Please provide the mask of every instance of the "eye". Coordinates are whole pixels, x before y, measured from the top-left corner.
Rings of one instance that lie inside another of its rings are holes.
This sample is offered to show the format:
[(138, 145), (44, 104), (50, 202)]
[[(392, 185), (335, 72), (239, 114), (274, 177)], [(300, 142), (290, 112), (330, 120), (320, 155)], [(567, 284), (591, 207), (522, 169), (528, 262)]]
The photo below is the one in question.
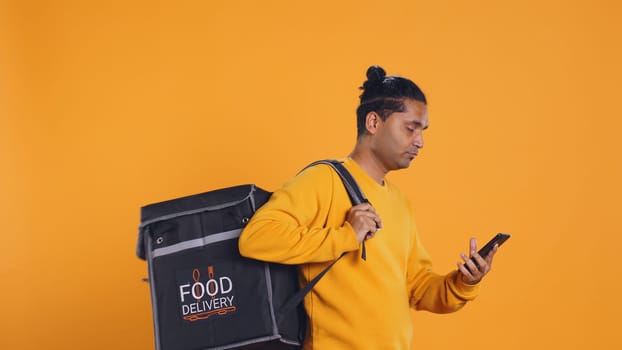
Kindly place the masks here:
[(407, 131), (411, 133), (415, 131), (416, 130), (412, 127), (408, 126), (406, 127)]

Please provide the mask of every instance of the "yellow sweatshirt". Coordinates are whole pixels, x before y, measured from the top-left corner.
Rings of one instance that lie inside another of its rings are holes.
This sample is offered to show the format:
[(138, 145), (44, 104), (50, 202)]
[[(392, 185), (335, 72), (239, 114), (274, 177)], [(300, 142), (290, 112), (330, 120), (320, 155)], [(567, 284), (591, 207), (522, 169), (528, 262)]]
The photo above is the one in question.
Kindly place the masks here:
[(354, 161), (348, 158), (344, 164), (354, 177), (382, 220), (383, 226), (372, 239), (366, 241), (367, 261), (361, 260), (360, 247), (353, 229), (345, 219), (347, 212), (352, 206), (346, 191), (338, 175), (328, 165), (320, 165), (307, 169), (275, 192), (270, 199), (253, 217), (240, 236), (239, 247), (242, 255), (260, 260), (289, 264), (300, 264), (302, 284), (307, 283), (332, 261), (336, 259), (344, 252), (353, 252), (341, 258), (306, 297), (304, 302), (310, 321), (304, 348), (325, 350), (342, 349), (372, 350), (387, 349), (410, 349), (413, 328), (409, 309), (426, 310), (438, 313), (444, 313), (456, 311), (476, 296), (478, 287), (464, 284), (454, 271), (445, 276), (432, 273), (430, 258), (419, 240), (410, 204), (404, 195), (387, 180), (382, 186), (368, 176)]

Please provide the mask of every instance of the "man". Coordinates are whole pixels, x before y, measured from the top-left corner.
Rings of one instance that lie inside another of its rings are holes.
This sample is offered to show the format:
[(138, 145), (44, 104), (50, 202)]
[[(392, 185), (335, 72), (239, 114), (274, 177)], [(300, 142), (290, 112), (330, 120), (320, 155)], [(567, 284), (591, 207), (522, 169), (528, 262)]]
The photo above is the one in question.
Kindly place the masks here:
[[(361, 102), (357, 110), (358, 137), (354, 150), (343, 162), (370, 201), (353, 207), (338, 175), (328, 166), (321, 165), (309, 168), (287, 183), (254, 215), (240, 237), (239, 246), (242, 255), (261, 260), (300, 265), (302, 283), (307, 283), (331, 262), (348, 252), (324, 277), (306, 297), (304, 303), (310, 319), (304, 349), (409, 349), (413, 330), (409, 307), (440, 313), (456, 311), (477, 295), (479, 281), (488, 273), (497, 247), (485, 259), (477, 254), (475, 239), (470, 241), (470, 254), (477, 262), (462, 254), (463, 263), (458, 263), (458, 269), (446, 275), (439, 275), (431, 271), (431, 262), (419, 239), (410, 203), (400, 191), (384, 177), (388, 172), (408, 167), (424, 145), (423, 132), (428, 126), (426, 100), (422, 91), (410, 79), (394, 76), (387, 77), (382, 67), (372, 66), (367, 71), (368, 80), (362, 86)], [(366, 261), (357, 253), (364, 240), (366, 247)]]

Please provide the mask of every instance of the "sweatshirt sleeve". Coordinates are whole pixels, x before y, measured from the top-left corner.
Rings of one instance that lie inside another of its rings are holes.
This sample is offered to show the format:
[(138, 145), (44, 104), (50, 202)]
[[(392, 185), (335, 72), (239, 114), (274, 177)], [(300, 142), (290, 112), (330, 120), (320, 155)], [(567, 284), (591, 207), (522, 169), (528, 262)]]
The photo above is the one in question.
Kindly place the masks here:
[(359, 245), (352, 227), (345, 220), (345, 211), (341, 222), (335, 227), (325, 224), (332, 200), (335, 179), (330, 168), (324, 165), (319, 165), (306, 170), (290, 181), (272, 195), (268, 202), (255, 213), (241, 235), (239, 241), (239, 252), (244, 256), (260, 260), (289, 264), (297, 264), (336, 260), (342, 253), (358, 249)]
[(479, 285), (471, 285), (465, 284), (459, 276), (458, 271), (453, 271), (444, 276), (433, 272), (431, 266), (431, 261), (427, 252), (421, 244), (415, 227), (414, 229), (414, 242), (409, 258), (407, 276), (407, 283), (411, 307), (418, 310), (424, 310), (436, 313), (448, 313), (457, 311), (465, 305), (467, 301), (473, 300), (477, 296), (479, 289)]

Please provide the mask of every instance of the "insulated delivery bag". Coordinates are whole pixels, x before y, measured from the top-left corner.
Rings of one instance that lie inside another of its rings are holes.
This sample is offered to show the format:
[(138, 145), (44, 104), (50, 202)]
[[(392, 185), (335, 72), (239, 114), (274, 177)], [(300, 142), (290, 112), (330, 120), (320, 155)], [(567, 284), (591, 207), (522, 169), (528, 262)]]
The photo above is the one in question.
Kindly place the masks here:
[[(298, 267), (249, 259), (241, 256), (238, 249), (238, 238), (243, 228), (256, 210), (268, 200), (271, 193), (253, 185), (241, 185), (147, 205), (141, 208), (137, 255), (147, 261), (151, 296), (156, 350), (225, 349), (301, 349), (306, 329), (306, 316), (302, 303), (304, 296), (332, 266), (330, 265), (303, 288), (299, 288)], [(319, 161), (308, 165), (328, 164), (339, 174), (354, 205), (366, 201), (357, 184), (341, 163), (334, 161)]]

